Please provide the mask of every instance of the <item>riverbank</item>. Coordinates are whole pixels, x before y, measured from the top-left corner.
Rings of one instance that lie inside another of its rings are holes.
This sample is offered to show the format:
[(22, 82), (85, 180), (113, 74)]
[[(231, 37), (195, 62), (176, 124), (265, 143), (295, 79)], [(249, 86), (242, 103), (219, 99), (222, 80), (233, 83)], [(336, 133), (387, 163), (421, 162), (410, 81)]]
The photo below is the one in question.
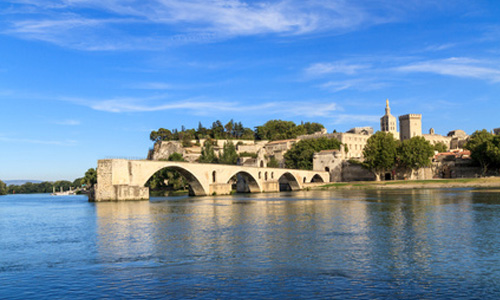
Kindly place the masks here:
[(321, 185), (313, 189), (409, 189), (432, 188), (462, 188), (466, 187), (473, 188), (500, 188), (500, 177), (490, 177), (488, 178), (472, 178), (450, 179), (413, 180), (391, 181), (386, 181), (376, 182), (372, 181), (366, 182), (340, 182)]

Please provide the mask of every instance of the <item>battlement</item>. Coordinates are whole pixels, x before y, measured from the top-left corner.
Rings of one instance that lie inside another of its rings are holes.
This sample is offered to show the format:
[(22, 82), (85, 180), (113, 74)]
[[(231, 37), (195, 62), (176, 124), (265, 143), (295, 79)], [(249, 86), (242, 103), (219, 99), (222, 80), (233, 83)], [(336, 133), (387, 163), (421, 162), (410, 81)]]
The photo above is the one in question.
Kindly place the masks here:
[(401, 121), (401, 120), (418, 119), (422, 119), (422, 115), (420, 114), (407, 114), (405, 115), (399, 116), (399, 120)]

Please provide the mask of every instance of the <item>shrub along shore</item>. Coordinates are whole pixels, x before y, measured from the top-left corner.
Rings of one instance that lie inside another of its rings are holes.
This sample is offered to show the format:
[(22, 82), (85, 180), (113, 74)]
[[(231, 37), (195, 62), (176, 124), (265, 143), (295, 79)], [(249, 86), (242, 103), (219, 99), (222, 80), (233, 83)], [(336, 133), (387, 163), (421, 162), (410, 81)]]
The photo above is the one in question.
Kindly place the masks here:
[(386, 181), (376, 182), (372, 181), (366, 182), (341, 182), (322, 185), (314, 188), (317, 189), (419, 189), (442, 188), (500, 188), (500, 177), (489, 177), (485, 178), (442, 179), (420, 180), (412, 180)]

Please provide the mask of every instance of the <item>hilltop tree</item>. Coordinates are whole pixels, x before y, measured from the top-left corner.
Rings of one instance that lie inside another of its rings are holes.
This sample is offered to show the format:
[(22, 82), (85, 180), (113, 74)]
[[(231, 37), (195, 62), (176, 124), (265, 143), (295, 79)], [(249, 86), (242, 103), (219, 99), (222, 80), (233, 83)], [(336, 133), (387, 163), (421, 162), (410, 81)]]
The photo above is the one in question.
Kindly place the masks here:
[(395, 166), (396, 162), (398, 141), (394, 139), (393, 134), (378, 131), (367, 140), (367, 143), (363, 151), (364, 159), (364, 166), (371, 170), (376, 177), (376, 181), (380, 181), (381, 175), (386, 172), (392, 170)]
[(201, 163), (217, 163), (218, 161), (217, 157), (214, 150), (213, 144), (211, 140), (206, 140), (204, 144), (204, 146), (201, 152), (201, 155), (198, 160)]
[(313, 157), (314, 153), (323, 150), (341, 149), (340, 148), (341, 143), (335, 138), (330, 138), (322, 137), (315, 139), (310, 139), (302, 140), (293, 145), (291, 149), (286, 152), (284, 156), (285, 161), (285, 165), (287, 168), (296, 169), (312, 170), (313, 164)]
[(431, 166), (431, 158), (434, 154), (434, 147), (425, 138), (420, 136), (417, 136), (402, 142), (397, 149), (398, 155), (397, 153), (398, 166), (408, 169), (412, 172), (421, 168)]
[(235, 146), (232, 142), (227, 142), (229, 143), (224, 143), (223, 150), (223, 151), (219, 158), (219, 163), (224, 164), (229, 164), (234, 165), (237, 163), (238, 157)]

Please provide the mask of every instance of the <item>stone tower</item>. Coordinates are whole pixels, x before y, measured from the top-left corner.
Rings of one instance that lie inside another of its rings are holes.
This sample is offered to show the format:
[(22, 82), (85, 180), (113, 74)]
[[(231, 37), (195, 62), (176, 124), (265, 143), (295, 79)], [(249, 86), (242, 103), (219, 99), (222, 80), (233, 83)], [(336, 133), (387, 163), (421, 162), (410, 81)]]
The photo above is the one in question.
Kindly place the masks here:
[(403, 141), (411, 138), (417, 136), (421, 136), (422, 134), (422, 115), (420, 114), (406, 114), (408, 115), (399, 116), (400, 130), (400, 140)]
[(385, 115), (380, 119), (380, 123), (381, 131), (384, 132), (391, 132), (396, 139), (398, 137), (397, 126), (397, 122), (396, 117), (394, 117), (390, 112), (389, 101), (387, 98), (386, 102)]

